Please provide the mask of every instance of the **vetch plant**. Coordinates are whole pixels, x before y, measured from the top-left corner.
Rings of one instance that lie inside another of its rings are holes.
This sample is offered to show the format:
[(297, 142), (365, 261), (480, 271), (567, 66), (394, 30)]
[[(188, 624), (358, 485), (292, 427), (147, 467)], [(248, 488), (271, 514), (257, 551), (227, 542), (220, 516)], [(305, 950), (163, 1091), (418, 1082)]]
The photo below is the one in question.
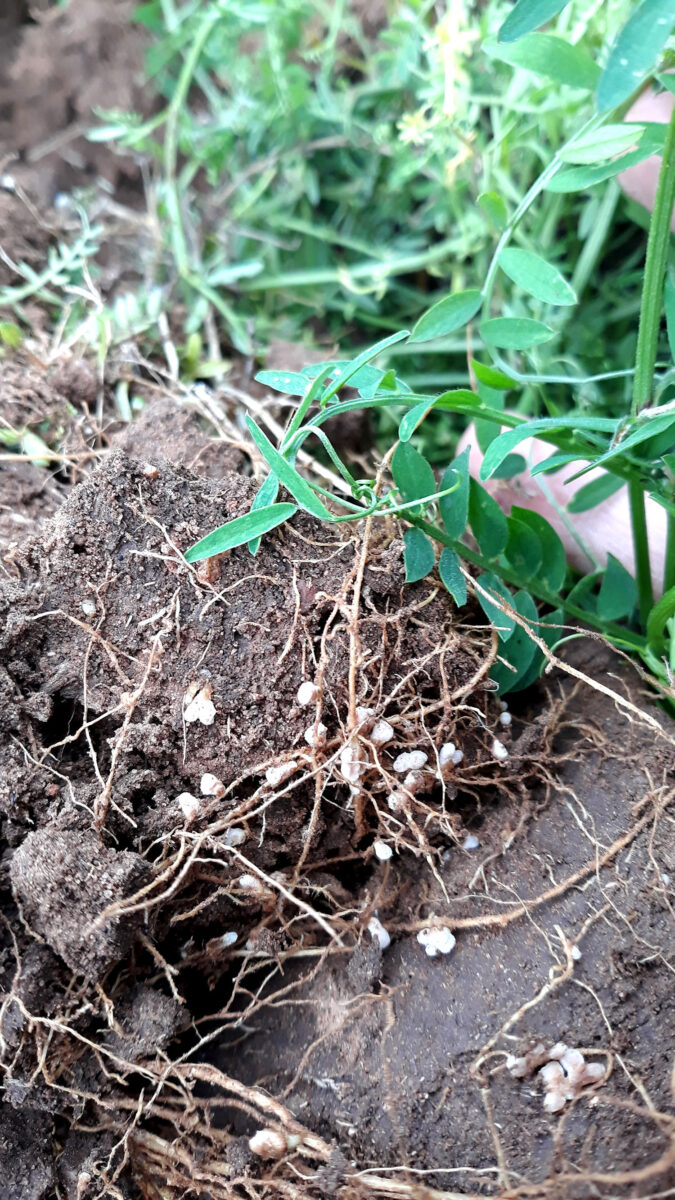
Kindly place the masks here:
[[(470, 586), (499, 636), (499, 660), (490, 673), (501, 694), (524, 688), (536, 678), (548, 647), (560, 639), (562, 624), (570, 619), (590, 625), (619, 647), (639, 653), (669, 695), (675, 666), (675, 401), (670, 399), (675, 373), (671, 362), (659, 363), (661, 320), (665, 309), (671, 361), (675, 353), (675, 287), (667, 275), (670, 220), (675, 199), (675, 116), (667, 128), (624, 125), (619, 119), (665, 45), (675, 20), (675, 2), (662, 4), (646, 62), (644, 44), (625, 53), (626, 41), (653, 10), (652, 0), (643, 0), (618, 38), (602, 73), (582, 65), (587, 86), (596, 86), (597, 113), (554, 156), (503, 227), (482, 286), (449, 295), (424, 312), (411, 331), (393, 333), (350, 361), (336, 360), (298, 372), (260, 372), (259, 382), (300, 399), (279, 446), (275, 446), (249, 416), (246, 424), (270, 470), (249, 513), (210, 533), (186, 554), (191, 562), (246, 543), (255, 554), (260, 536), (292, 517), (299, 507), (331, 524), (395, 514), (408, 525), (404, 535), (406, 580), (416, 582), (435, 570), (458, 606), (466, 605)], [(530, 247), (511, 245), (516, 236), (525, 240), (524, 220), (546, 188), (560, 191), (602, 185), (626, 165), (660, 149), (664, 158), (648, 239), (634, 368), (592, 376), (522, 370), (523, 355), (539, 363), (540, 347), (556, 339), (565, 313), (577, 304), (576, 293), (562, 268)], [(602, 473), (574, 494), (568, 514), (590, 509), (627, 484), (636, 564), (635, 577), (611, 554), (605, 566), (580, 577), (570, 569), (560, 537), (541, 514), (515, 505), (507, 516), (482, 484), (489, 479), (516, 477), (526, 465), (519, 448), (533, 435), (551, 445), (552, 455), (532, 468), (531, 476), (544, 476), (574, 461), (577, 479), (598, 468)], [(414, 392), (394, 369), (375, 365), (403, 341), (410, 344), (446, 336), (476, 318), (484, 353), (471, 363), (475, 386), (431, 394)], [(396, 415), (399, 437), (387, 456), (393, 481), (356, 479), (334, 448), (324, 428), (331, 419), (362, 408)], [(484, 454), (479, 481), (470, 476), (468, 449), (455, 457), (439, 479), (418, 444), (421, 427), (431, 413), (468, 415), (475, 423)], [(551, 56), (580, 62), (581, 51), (557, 38), (531, 32), (543, 18), (535, 0), (520, 0), (501, 32), (510, 39), (516, 27), (526, 34), (520, 60), (538, 61), (546, 48), (549, 77)], [(654, 601), (645, 510), (648, 497), (668, 513), (669, 530), (662, 598)], [(614, 415), (600, 415), (576, 400), (591, 381), (595, 387), (627, 375), (633, 383), (629, 409)], [(349, 489), (349, 499), (299, 474), (296, 465), (297, 451), (311, 440), (326, 455)], [(496, 314), (493, 302), (498, 279), (514, 285), (533, 315)], [(505, 404), (506, 395), (537, 387), (546, 415), (532, 418)], [(565, 412), (547, 398), (547, 384), (566, 387), (573, 403)], [(278, 501), (281, 486), (294, 502)], [(672, 88), (670, 76), (658, 77)]]

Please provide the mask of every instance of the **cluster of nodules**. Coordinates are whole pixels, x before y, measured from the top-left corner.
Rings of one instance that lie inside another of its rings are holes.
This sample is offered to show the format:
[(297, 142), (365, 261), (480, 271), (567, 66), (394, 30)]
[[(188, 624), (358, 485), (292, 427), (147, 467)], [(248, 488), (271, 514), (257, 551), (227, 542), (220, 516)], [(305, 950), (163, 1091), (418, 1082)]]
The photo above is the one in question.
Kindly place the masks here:
[(508, 1055), (506, 1061), (506, 1068), (515, 1079), (532, 1075), (537, 1069), (544, 1088), (544, 1109), (551, 1114), (562, 1111), (568, 1101), (576, 1100), (587, 1086), (600, 1083), (606, 1077), (606, 1067), (600, 1063), (588, 1063), (579, 1049), (569, 1047), (563, 1042), (558, 1042), (548, 1050), (541, 1042), (523, 1056)]

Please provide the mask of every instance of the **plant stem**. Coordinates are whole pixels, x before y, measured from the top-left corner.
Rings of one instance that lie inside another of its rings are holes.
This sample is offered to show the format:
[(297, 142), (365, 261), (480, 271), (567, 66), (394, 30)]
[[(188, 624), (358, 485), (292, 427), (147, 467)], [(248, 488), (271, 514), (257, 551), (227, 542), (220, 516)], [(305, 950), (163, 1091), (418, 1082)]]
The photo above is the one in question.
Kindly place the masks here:
[(672, 514), (668, 514), (666, 556), (665, 563), (663, 589), (665, 593), (673, 587), (675, 587), (675, 518)]
[(637, 344), (631, 414), (633, 420), (651, 398), (663, 304), (663, 294), (670, 235), (670, 228), (675, 200), (675, 107), (668, 126), (652, 217), (649, 229)]
[(629, 481), (628, 488), (632, 532), (634, 548), (639, 609), (642, 626), (646, 628), (647, 619), (654, 602), (651, 574), (644, 490), (639, 482)]
[[(641, 410), (651, 401), (663, 304), (663, 292), (670, 235), (670, 228), (675, 200), (675, 112), (674, 108), (668, 127), (648, 238), (641, 304), (630, 417), (635, 421)], [(651, 573), (644, 490), (638, 483), (631, 481), (629, 485), (629, 496), (641, 622), (644, 629), (654, 601)]]

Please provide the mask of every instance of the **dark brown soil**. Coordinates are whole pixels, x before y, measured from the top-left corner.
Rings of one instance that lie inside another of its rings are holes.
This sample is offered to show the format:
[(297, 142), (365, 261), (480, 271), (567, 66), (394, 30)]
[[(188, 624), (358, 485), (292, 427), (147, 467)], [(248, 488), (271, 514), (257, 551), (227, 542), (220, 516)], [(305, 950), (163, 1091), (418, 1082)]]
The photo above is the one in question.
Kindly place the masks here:
[[(487, 643), (478, 628), (457, 629), (449, 600), (427, 583), (406, 588), (394, 529), (369, 543), (356, 627), (352, 607), (363, 545), (301, 516), (265, 540), (255, 560), (244, 547), (195, 570), (179, 554), (208, 529), (247, 509), (254, 485), (221, 469), (229, 448), (208, 438), (195, 411), (164, 399), (118, 436), (134, 458), (115, 448), (67, 499), (6, 557), (0, 600), (2, 876), (1, 1022), (5, 1104), (0, 1106), (0, 1152), (17, 1198), (29, 1200), (285, 1195), (300, 1170), (304, 1195), (537, 1195), (569, 1198), (664, 1195), (675, 1182), (669, 1109), (673, 1052), (672, 923), (671, 744), (592, 690), (556, 680), (504, 728), (480, 669)], [(612, 1070), (558, 1114), (545, 1113), (539, 1074), (516, 1079), (504, 1068), (505, 1054), (562, 1041)], [(360, 741), (368, 760), (355, 794), (341, 772), (341, 752), (350, 731), (350, 659), (357, 703), (373, 708)], [(428, 773), (402, 810), (386, 803), (398, 785), (392, 758), (414, 748), (429, 754)], [(248, 1149), (248, 1136), (267, 1125), (302, 1139), (288, 1162), (267, 1164)], [(415, 934), (434, 920), (454, 928), (458, 943), (450, 956), (428, 959)], [(317, 713), (295, 700), (302, 680), (317, 680), (326, 741), (312, 751), (304, 738)], [(445, 770), (445, 800), (430, 768), (437, 748), (450, 738), (465, 751), (463, 763)], [(625, 692), (629, 677), (595, 652), (576, 666)], [(392, 722), (393, 742), (374, 748), (367, 731), (376, 715)], [(198, 692), (213, 705), (213, 724), (184, 721)], [(375, 912), (393, 940), (383, 953), (367, 926)], [(490, 748), (496, 729), (511, 751), (506, 766), (495, 764)], [(222, 796), (199, 794), (205, 771), (220, 779)], [(292, 761), (298, 766), (284, 780), (267, 782), (266, 771)], [(372, 855), (376, 836), (396, 850), (387, 863)], [(480, 839), (472, 853), (461, 848), (468, 831)], [(200, 801), (186, 817), (181, 792)]]
[(134, 0), (72, 0), (65, 6), (10, 3), (0, 25), (2, 52), (0, 59), (0, 172), (10, 170), (16, 181), (49, 206), (57, 193), (101, 179), (120, 189), (137, 174), (133, 161), (112, 157), (108, 148), (88, 141), (84, 135), (93, 122), (93, 108), (143, 111), (145, 104), (141, 83), (144, 40), (141, 26), (131, 24), (130, 17), (136, 7)]
[[(675, 1004), (672, 970), (675, 934), (671, 899), (675, 859), (667, 780), (673, 757), (600, 696), (583, 689), (571, 697), (555, 747), (563, 756), (548, 787), (529, 790), (526, 804), (488, 801), (473, 826), (481, 844), (474, 852), (450, 851), (436, 881), (421, 863), (399, 862), (394, 902), (380, 908), (380, 917), (396, 942), (377, 963), (355, 951), (347, 968), (339, 956), (295, 992), (295, 1006), (279, 1005), (278, 992), (302, 974), (303, 963), (285, 965), (283, 980), (276, 974), (269, 1003), (256, 1011), (256, 1032), (232, 1053), (226, 1039), (215, 1057), (221, 1069), (281, 1097), (298, 1119), (340, 1146), (346, 1160), (374, 1173), (395, 1165), (412, 1185), (426, 1171), (425, 1182), (455, 1191), (493, 1191), (500, 1183), (510, 1196), (526, 1178), (538, 1194), (571, 1197), (670, 1194), (675, 1185), (672, 1127), (654, 1114), (672, 1111), (671, 1082)], [(611, 1077), (556, 1117), (542, 1111), (543, 1087), (535, 1074), (515, 1079), (505, 1068), (506, 1054), (560, 1041), (584, 1050), (588, 1058), (612, 1066)], [(434, 913), (456, 931), (457, 945), (450, 957), (429, 961), (413, 934)], [(605, 675), (611, 660), (594, 650), (574, 660), (592, 674)], [(561, 893), (542, 904), (538, 898), (555, 888)], [(570, 946), (578, 946), (579, 960), (569, 957)]]

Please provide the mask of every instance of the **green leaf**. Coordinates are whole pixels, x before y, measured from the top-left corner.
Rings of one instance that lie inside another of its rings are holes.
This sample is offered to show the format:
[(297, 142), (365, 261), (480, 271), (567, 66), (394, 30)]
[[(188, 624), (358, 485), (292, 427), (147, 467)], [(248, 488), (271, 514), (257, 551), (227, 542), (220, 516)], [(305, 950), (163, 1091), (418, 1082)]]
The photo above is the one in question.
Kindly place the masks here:
[(511, 595), (500, 579), (493, 572), (486, 572), (477, 577), (482, 587), (495, 596), (495, 600), (491, 600), (476, 588), (476, 595), (480, 605), (488, 619), (497, 631), (502, 642), (507, 642), (516, 628), (516, 623), (513, 617), (502, 611), (498, 604), (500, 599), (510, 606), (514, 604)]
[(505, 227), (508, 221), (508, 215), (506, 206), (504, 201), (498, 193), (492, 191), (483, 193), (478, 198), (478, 204), (485, 213), (488, 219), (497, 230), (501, 232)]
[(298, 473), (295, 469), (275, 448), (263, 432), (247, 414), (246, 424), (255, 443), (270, 467), (279, 480), (295, 498), (302, 507), (321, 520), (331, 522), (335, 520), (333, 516), (314, 493), (310, 486)]
[(427, 398), (407, 412), (402, 419), (399, 426), (399, 439), (403, 442), (408, 442), (415, 430), (428, 414), (432, 410), (440, 405), (444, 407), (453, 399), (466, 402), (473, 406), (477, 404), (478, 400), (474, 393), (466, 389), (455, 389), (457, 390), (444, 393), (438, 397)]
[(543, 556), (541, 543), (537, 534), (530, 526), (511, 515), (507, 518), (508, 540), (504, 553), (508, 562), (525, 582), (536, 576), (541, 569)]
[(567, 86), (592, 91), (596, 88), (601, 74), (600, 70), (589, 56), (583, 50), (560, 37), (539, 33), (531, 33), (524, 36), (515, 44), (503, 45), (492, 42), (484, 43), (483, 48), (487, 54), (510, 64), (521, 67)]
[(652, 155), (663, 152), (665, 137), (665, 126), (649, 125), (640, 139), (637, 149), (627, 152), (609, 162), (599, 165), (569, 167), (557, 173), (546, 183), (546, 190), (555, 193), (566, 193), (585, 190), (614, 176), (630, 167), (638, 164)]
[(471, 365), (474, 373), (479, 381), (489, 387), (495, 390), (509, 390), (516, 386), (515, 381), (500, 371), (489, 365), (483, 364), (476, 360), (472, 360)]
[(527, 462), (523, 456), (518, 454), (512, 454), (507, 456), (493, 474), (493, 479), (510, 479), (526, 470), (527, 466)]
[(597, 105), (599, 112), (614, 108), (630, 96), (651, 71), (666, 44), (675, 22), (675, 0), (642, 0), (619, 34), (612, 48), (597, 90)]
[(668, 339), (671, 355), (675, 361), (675, 284), (671, 275), (669, 273), (665, 281), (664, 300)]
[[(393, 345), (409, 337), (409, 330), (401, 330), (379, 341), (364, 351), (349, 363), (339, 364), (338, 369), (333, 377), (333, 381), (322, 397), (322, 403), (325, 403), (344, 386), (349, 382), (351, 386), (364, 388), (363, 377), (360, 373), (363, 368), (370, 364), (371, 360)], [(378, 372), (378, 382), (382, 380), (382, 373)]]
[(552, 453), (549, 457), (536, 464), (532, 463), (530, 466), (530, 476), (535, 477), (540, 474), (554, 472), (571, 462), (578, 461), (582, 456), (578, 453)]
[(511, 42), (537, 29), (547, 22), (565, 7), (567, 0), (517, 0), (516, 4), (500, 28), (498, 36), (500, 42)]
[(502, 270), (520, 287), (538, 300), (548, 304), (568, 306), (576, 304), (577, 298), (573, 290), (558, 270), (539, 256), (531, 252), (515, 248), (507, 248), (500, 254), (499, 263)]
[(661, 652), (665, 642), (665, 631), (667, 622), (675, 615), (675, 587), (671, 587), (653, 607), (650, 612), (647, 621), (646, 631), (649, 644), (657, 654)]
[(24, 339), (24, 335), (19, 326), (11, 322), (0, 322), (0, 340), (12, 348), (16, 348), (20, 346)]
[(573, 479), (581, 477), (595, 466), (600, 466), (624, 454), (629, 450), (633, 450), (640, 443), (645, 442), (675, 425), (675, 412), (643, 421), (626, 436), (604, 453), (594, 458), (588, 465), (577, 472)]
[(538, 321), (527, 318), (506, 318), (502, 317), (489, 319), (482, 322), (479, 327), (479, 331), (486, 344), (505, 349), (523, 350), (535, 345), (551, 340), (555, 333), (549, 327)]
[[(540, 619), (535, 631), (544, 642), (551, 650), (564, 634), (564, 630), (557, 628), (564, 621), (564, 615), (561, 609), (557, 609)], [(508, 690), (524, 690), (536, 681), (546, 660), (542, 651), (537, 647), (530, 667), (518, 681), (516, 687), (512, 687)]]
[(558, 535), (542, 515), (533, 511), (514, 505), (510, 515), (525, 525), (536, 534), (539, 540), (542, 554), (542, 562), (537, 575), (537, 580), (541, 582), (548, 591), (555, 594), (559, 592), (566, 577), (567, 567), (564, 545)]
[(525, 421), (514, 428), (504, 431), (489, 447), (480, 469), (480, 475), (483, 480), (489, 479), (503, 459), (527, 438), (541, 434), (549, 434), (563, 430), (574, 432), (586, 431), (615, 433), (619, 422), (611, 418), (587, 417), (573, 414), (565, 417), (541, 418)]
[(468, 446), (446, 469), (441, 480), (440, 491), (453, 486), (459, 480), (459, 487), (451, 494), (440, 498), (438, 502), (441, 518), (446, 531), (451, 538), (456, 539), (460, 538), (466, 529), (468, 514), (470, 477), (469, 472), (469, 457), (470, 451)]
[(433, 544), (427, 535), (417, 528), (413, 527), (406, 530), (404, 534), (404, 548), (405, 580), (409, 583), (417, 582), (427, 576), (434, 566), (435, 562), (435, 553)]
[(289, 395), (303, 396), (308, 389), (308, 380), (305, 375), (293, 372), (273, 371), (263, 371), (256, 373), (255, 380), (264, 386)]
[(624, 479), (614, 476), (608, 472), (580, 488), (567, 505), (567, 512), (571, 514), (578, 514), (588, 511), (604, 501), (614, 494), (626, 484)]
[[(506, 644), (500, 646), (500, 656), (505, 659), (509, 666), (499, 662), (495, 663), (490, 672), (490, 677), (498, 686), (500, 696), (516, 689), (532, 663), (538, 648), (526, 628), (516, 624), (513, 634)], [(512, 597), (512, 604), (521, 617), (533, 624), (537, 633), (538, 614), (535, 603), (527, 591), (521, 590)]]
[(427, 460), (408, 442), (401, 442), (396, 448), (392, 460), (392, 472), (395, 483), (405, 501), (413, 501), (432, 494), (436, 491), (436, 483), (433, 471)]
[[(268, 506), (272, 504), (276, 501), (279, 489), (279, 481), (274, 473), (270, 472), (258, 490), (252, 504), (251, 511), (255, 511)], [(254, 557), (257, 553), (261, 543), (260, 537), (250, 540), (247, 548)]]
[(623, 123), (605, 125), (598, 129), (592, 130), (561, 150), (558, 155), (561, 161), (573, 164), (594, 164), (622, 153), (639, 143), (645, 127), (641, 125)]
[(451, 333), (464, 326), (480, 308), (483, 294), (477, 289), (469, 289), (448, 296), (433, 305), (416, 323), (410, 336), (410, 342), (425, 342)]
[(497, 558), (505, 548), (508, 540), (508, 529), (506, 517), (499, 505), (478, 482), (471, 477), (469, 487), (468, 517), (471, 528), (482, 554), (489, 558)]
[(190, 563), (211, 557), (241, 545), (268, 532), (289, 519), (297, 512), (297, 506), (289, 503), (282, 503), (269, 505), (239, 517), (214, 530), (190, 548), (185, 555), (186, 562)]
[(622, 564), (610, 553), (608, 559), (597, 601), (597, 611), (600, 617), (605, 620), (616, 620), (631, 616), (635, 609), (638, 596), (636, 583), (634, 579)]
[(457, 554), (452, 549), (445, 547), (442, 552), (439, 563), (439, 572), (441, 580), (459, 608), (467, 602), (467, 588), (466, 581), (461, 571), (460, 560)]

